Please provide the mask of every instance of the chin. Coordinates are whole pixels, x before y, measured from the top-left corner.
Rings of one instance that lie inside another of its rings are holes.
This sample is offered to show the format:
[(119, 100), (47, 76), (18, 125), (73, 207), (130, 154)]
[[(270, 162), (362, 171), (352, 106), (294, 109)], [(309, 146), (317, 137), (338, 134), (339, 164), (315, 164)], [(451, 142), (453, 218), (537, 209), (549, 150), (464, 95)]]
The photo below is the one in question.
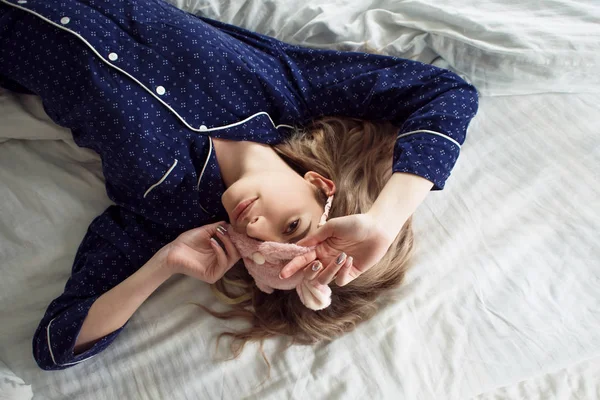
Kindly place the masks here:
[(221, 202), (227, 213), (229, 216), (235, 205), (231, 205), (232, 202), (229, 195), (229, 189), (228, 189), (222, 194), (221, 198)]

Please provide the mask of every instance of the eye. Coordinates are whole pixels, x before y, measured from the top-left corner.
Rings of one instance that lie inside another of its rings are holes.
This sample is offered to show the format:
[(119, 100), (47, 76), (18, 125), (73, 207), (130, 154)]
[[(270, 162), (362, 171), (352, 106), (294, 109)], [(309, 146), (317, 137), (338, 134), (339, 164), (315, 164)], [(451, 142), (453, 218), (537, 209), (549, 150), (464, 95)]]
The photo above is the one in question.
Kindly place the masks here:
[(289, 224), (288, 228), (285, 232), (285, 234), (292, 234), (298, 227), (300, 222), (299, 219), (298, 219), (293, 222)]

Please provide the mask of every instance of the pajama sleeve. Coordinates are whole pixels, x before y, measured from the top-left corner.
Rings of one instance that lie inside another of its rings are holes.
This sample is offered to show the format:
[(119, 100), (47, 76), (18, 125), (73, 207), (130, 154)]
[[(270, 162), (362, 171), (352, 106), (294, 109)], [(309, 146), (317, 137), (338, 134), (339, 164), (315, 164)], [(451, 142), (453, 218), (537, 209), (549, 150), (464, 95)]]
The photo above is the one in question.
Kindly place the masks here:
[(313, 49), (280, 42), (282, 62), (289, 76), (291, 89), (309, 118), (317, 118), (321, 116), (343, 116), (378, 121), (388, 121), (399, 127), (394, 152), (393, 171), (412, 173), (423, 177), (434, 183), (433, 190), (442, 190), (457, 160), (468, 126), (478, 109), (478, 95), (476, 89), (453, 72), (423, 63), (395, 57), (355, 52)]
[(124, 326), (98, 340), (91, 348), (79, 354), (74, 354), (74, 346), (83, 323), (92, 304), (103, 294), (130, 276), (152, 255), (159, 244), (151, 241), (135, 222), (135, 217), (119, 207), (111, 206), (92, 222), (76, 254), (71, 276), (65, 285), (64, 292), (49, 305), (35, 333), (33, 340), (33, 355), (40, 368), (47, 370), (56, 370), (68, 368), (92, 357), (104, 350), (113, 342)]
[(0, 74), (0, 88), (2, 88), (10, 90), (10, 91), (25, 94), (35, 94), (29, 90), (21, 85), (15, 82), (4, 77)]

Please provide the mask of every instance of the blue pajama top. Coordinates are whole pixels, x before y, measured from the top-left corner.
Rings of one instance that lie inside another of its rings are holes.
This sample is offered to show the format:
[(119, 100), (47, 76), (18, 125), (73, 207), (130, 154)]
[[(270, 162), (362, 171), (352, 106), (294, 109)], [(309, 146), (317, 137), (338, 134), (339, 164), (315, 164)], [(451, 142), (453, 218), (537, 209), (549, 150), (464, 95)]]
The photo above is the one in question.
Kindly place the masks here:
[(418, 174), (434, 183), (434, 190), (442, 189), (456, 161), (469, 124), (479, 107), (476, 89), (448, 70), (396, 57), (353, 52), (314, 49), (288, 44), (261, 34), (185, 12), (161, 0), (0, 0), (0, 84), (8, 89), (40, 95), (47, 113), (55, 123), (71, 129), (77, 145), (95, 150), (101, 157), (107, 194), (114, 204), (93, 220), (76, 254), (71, 276), (62, 294), (49, 305), (33, 339), (33, 355), (41, 369), (66, 369), (105, 350), (123, 328), (107, 335), (82, 354), (74, 354), (73, 348), (86, 314), (96, 299), (135, 272), (161, 248), (186, 230), (228, 218), (219, 198), (225, 190), (210, 138), (252, 141), (272, 145), (282, 142), (293, 128), (325, 114), (393, 122), (398, 128), (392, 171)]

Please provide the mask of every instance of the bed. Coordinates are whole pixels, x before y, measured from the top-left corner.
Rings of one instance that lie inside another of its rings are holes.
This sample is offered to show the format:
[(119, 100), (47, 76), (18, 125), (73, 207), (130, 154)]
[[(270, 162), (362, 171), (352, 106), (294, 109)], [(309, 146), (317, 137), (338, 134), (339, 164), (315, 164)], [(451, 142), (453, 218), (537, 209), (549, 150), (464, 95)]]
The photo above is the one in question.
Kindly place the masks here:
[(451, 1), (323, 1), (260, 0), (171, 0), (184, 10), (268, 34), (288, 42), (314, 47), (359, 50), (367, 48), (452, 69), (476, 86), (481, 93), (479, 113), (472, 122), (462, 153), (444, 192), (431, 193), (415, 214), (416, 252), (412, 267), (396, 301), (383, 307), (376, 317), (332, 343), (284, 349), (285, 340), (269, 340), (264, 347), (272, 366), (270, 379), (256, 344), (248, 345), (239, 359), (228, 361), (227, 340), (215, 348), (217, 333), (246, 326), (241, 321), (219, 321), (189, 303), (196, 302), (225, 311), (205, 283), (176, 275), (157, 290), (140, 309), (110, 348), (95, 358), (64, 371), (46, 372), (38, 369), (31, 355), (31, 337), (48, 303), (63, 291), (78, 246), (91, 220), (111, 204), (106, 195), (99, 157), (93, 151), (75, 146), (69, 131), (52, 123), (36, 97), (0, 90), (0, 399), (224, 399), (251, 398), (500, 399), (600, 399), (600, 144), (600, 73), (600, 7), (588, 1), (548, 0), (540, 10), (532, 2), (455, 0)]

